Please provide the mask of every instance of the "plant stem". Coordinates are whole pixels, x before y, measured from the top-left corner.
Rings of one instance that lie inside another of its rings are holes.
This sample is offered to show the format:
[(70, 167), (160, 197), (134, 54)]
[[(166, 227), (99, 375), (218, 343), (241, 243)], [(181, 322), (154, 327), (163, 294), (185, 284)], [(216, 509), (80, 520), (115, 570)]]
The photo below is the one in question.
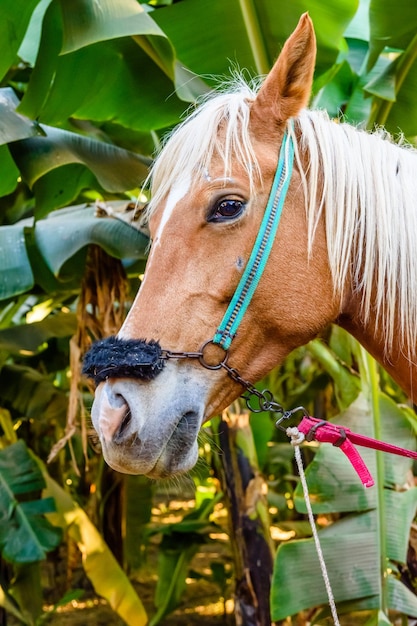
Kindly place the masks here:
[[(398, 62), (395, 75), (395, 93), (397, 95), (401, 88), (406, 77), (417, 58), (417, 33), (399, 59)], [(376, 125), (385, 125), (391, 109), (396, 102), (380, 98), (377, 98), (368, 123), (368, 128), (372, 128)]]
[(259, 74), (265, 74), (269, 72), (270, 64), (264, 40), (253, 0), (239, 0), (239, 2), (249, 41), (252, 53), (255, 61), (256, 69)]
[[(378, 451), (376, 452), (377, 488), (377, 522), (380, 560), (379, 566), (380, 570), (381, 600), (381, 609), (388, 618), (388, 597), (387, 574), (387, 564), (386, 541), (387, 532), (385, 502), (384, 490), (385, 480), (385, 473), (383, 453)], [(364, 357), (364, 362), (367, 372), (373, 412), (374, 435), (376, 439), (382, 440), (381, 423), (381, 416), (379, 400), (379, 379), (376, 360), (363, 349)]]

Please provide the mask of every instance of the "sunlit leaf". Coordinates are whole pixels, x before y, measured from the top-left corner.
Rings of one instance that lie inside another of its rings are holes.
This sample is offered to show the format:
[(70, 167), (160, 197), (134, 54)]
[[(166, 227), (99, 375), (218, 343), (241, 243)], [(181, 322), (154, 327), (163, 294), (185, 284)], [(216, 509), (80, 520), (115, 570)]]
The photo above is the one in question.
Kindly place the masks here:
[(42, 22), (45, 12), (52, 0), (38, 0), (38, 3), (31, 16), (29, 24), (24, 37), (20, 45), (18, 52), (19, 57), (33, 66), (35, 63), (40, 41)]
[[(242, 16), (239, 0), (193, 0), (192, 3), (175, 3), (171, 6), (154, 12), (152, 16), (171, 39), (179, 57), (191, 70), (202, 76), (208, 77), (230, 75), (230, 68), (236, 66), (247, 69), (251, 75), (257, 74), (253, 55)], [(317, 68), (316, 73), (320, 74), (335, 62), (339, 50), (344, 47), (343, 32), (358, 7), (358, 0), (342, 0), (336, 4), (313, 2), (309, 0), (297, 0), (285, 3), (269, 0), (257, 4), (257, 14), (261, 33), (271, 67), (285, 40), (296, 25), (301, 14), (308, 10), (314, 22), (319, 46)], [(233, 24), (233, 37), (230, 32), (230, 24)]]
[(53, 337), (69, 337), (75, 333), (77, 328), (77, 323), (75, 314), (71, 313), (58, 313), (39, 322), (35, 322), (30, 324), (24, 324), (0, 330), (0, 350), (5, 350), (12, 353), (20, 353), (23, 351), (26, 355), (30, 353), (35, 354), (42, 345)]
[(146, 54), (175, 84), (175, 89), (178, 96), (187, 101), (192, 101), (207, 90), (203, 82), (185, 68), (183, 62), (179, 62), (175, 55), (175, 51), (171, 42), (153, 19), (136, 0), (104, 0), (98, 5), (88, 0), (75, 0), (70, 9), (66, 1), (61, 1), (63, 16), (64, 36), (63, 53), (72, 52), (86, 46), (99, 42), (122, 37), (131, 36), (139, 44)]
[(82, 508), (74, 502), (71, 498), (44, 470), (44, 474), (47, 487), (46, 494), (54, 498), (57, 512), (49, 517), (52, 523), (65, 530), (76, 543), (82, 555), (83, 567), (96, 592), (106, 599), (115, 612), (130, 626), (145, 626), (147, 622), (147, 616), (141, 601), (130, 582), (98, 531)]

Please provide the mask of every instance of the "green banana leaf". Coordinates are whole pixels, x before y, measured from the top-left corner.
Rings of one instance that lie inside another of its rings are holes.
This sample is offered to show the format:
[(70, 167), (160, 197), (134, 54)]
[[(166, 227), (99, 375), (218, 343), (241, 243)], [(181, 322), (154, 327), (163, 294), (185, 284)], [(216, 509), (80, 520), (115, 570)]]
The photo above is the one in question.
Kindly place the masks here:
[(49, 316), (40, 322), (27, 323), (6, 328), (0, 330), (0, 350), (4, 350), (10, 353), (28, 355), (37, 353), (51, 338), (62, 337), (69, 337), (76, 333), (77, 325), (77, 321), (75, 313), (65, 313), (61, 312)]
[[(44, 285), (47, 291), (67, 291), (79, 289), (79, 281), (83, 273), (85, 265), (84, 255), (80, 258), (77, 254), (91, 244), (100, 245), (110, 254), (118, 258), (135, 259), (146, 259), (148, 237), (143, 232), (131, 226), (125, 221), (116, 217), (95, 217), (95, 208), (85, 205), (64, 209), (54, 212), (46, 219), (37, 221), (34, 225), (33, 220), (23, 220), (14, 225), (0, 227), (0, 299), (6, 299), (30, 289), (36, 284)], [(107, 207), (120, 208), (120, 202), (106, 204)], [(65, 264), (65, 276), (59, 277)]]
[[(99, 7), (90, 0), (78, 0), (69, 8), (68, 3), (61, 0), (61, 6), (63, 14), (64, 38), (62, 53), (68, 53), (98, 42), (128, 36), (132, 36), (135, 42), (139, 44), (154, 62), (175, 84), (176, 92), (180, 98), (186, 101), (194, 101), (196, 97), (208, 90), (201, 80), (186, 70), (183, 64), (175, 56), (175, 51), (171, 42), (146, 10), (147, 5), (143, 6), (134, 0), (102, 0)], [(186, 76), (187, 80), (182, 80)]]
[(65, 392), (56, 387), (48, 375), (43, 374), (32, 368), (11, 363), (3, 366), (0, 371), (0, 405), (11, 407), (18, 415), (34, 421), (34, 429), (42, 423), (50, 425), (57, 423), (65, 424), (68, 402)]
[[(276, 58), (285, 40), (296, 25), (301, 14), (308, 10), (314, 22), (318, 38), (319, 51), (317, 65), (317, 75), (321, 74), (334, 63), (339, 52), (344, 47), (343, 32), (355, 13), (358, 5), (357, 0), (342, 0), (334, 4), (314, 2), (310, 0), (298, 0), (284, 3), (273, 0), (261, 0), (256, 3), (256, 10), (252, 16), (252, 28), (256, 29), (269, 66), (263, 69), (257, 68), (255, 60), (256, 52), (251, 42), (245, 21), (245, 10), (241, 7), (247, 7), (250, 3), (231, 0), (226, 3), (221, 0), (195, 0), (191, 3), (180, 2), (154, 12), (153, 17), (173, 43), (178, 55), (191, 70), (202, 76), (219, 76), (230, 75), (230, 68), (236, 66), (247, 69), (250, 74), (266, 73)], [(233, 23), (233, 32), (229, 30)]]
[(60, 530), (50, 524), (45, 517), (45, 513), (51, 513), (55, 508), (53, 498), (40, 498), (36, 495), (45, 487), (45, 482), (37, 464), (33, 460), (28, 451), (24, 442), (20, 440), (0, 451), (0, 516), (2, 520), (0, 527), (0, 547), (3, 558), (16, 563), (30, 563), (44, 559), (47, 552), (57, 547), (60, 543), (62, 534)]
[(138, 475), (126, 475), (124, 487), (125, 513), (125, 522), (124, 553), (128, 570), (133, 573), (137, 572), (146, 561), (146, 556), (144, 547), (145, 541), (145, 535), (147, 526), (151, 520), (155, 489), (155, 483), (146, 476)]
[[(142, 43), (152, 41), (146, 53), (131, 36), (118, 36), (124, 32), (120, 25), (126, 26), (126, 11), (132, 10), (132, 0), (121, 0), (116, 3), (102, 2), (105, 11), (101, 20), (95, 12), (95, 3), (90, 0), (85, 3), (81, 15), (74, 10), (61, 12), (58, 2), (52, 3), (45, 14), (39, 51), (34, 69), (19, 110), (29, 117), (48, 124), (56, 125), (70, 117), (100, 121), (112, 121), (128, 127), (144, 130), (166, 127), (178, 121), (179, 116), (184, 109), (184, 103), (175, 93), (173, 83), (175, 68), (172, 46), (157, 26), (135, 1), (131, 25)], [(188, 73), (187, 83), (182, 86), (182, 91), (191, 89), (191, 85), (197, 84), (196, 91), (193, 86), (193, 97), (207, 91), (207, 87)], [(73, 50), (61, 55), (64, 33)], [(121, 18), (112, 18), (111, 6)], [(166, 74), (168, 58), (172, 76)], [(87, 14), (88, 20), (78, 19)]]
[(2, 52), (0, 56), (0, 79), (3, 79), (10, 67), (15, 61), (20, 44), (23, 39), (32, 14), (39, 0), (17, 0), (12, 2), (10, 1), (2, 3), (2, 16), (0, 22), (0, 34), (1, 48)]
[(385, 47), (405, 50), (409, 45), (415, 36), (417, 28), (417, 5), (407, 0), (399, 0), (393, 3), (388, 0), (371, 0), (370, 5), (370, 53), (368, 61), (368, 68), (372, 67), (379, 55)]
[(2, 176), (0, 179), (0, 197), (11, 194), (16, 189), (20, 173), (14, 162), (6, 145), (0, 145), (0, 167), (2, 172)]
[(0, 168), (2, 174), (0, 178), (0, 196), (10, 194), (16, 187), (20, 173), (16, 165), (11, 157), (10, 152), (6, 144), (35, 135), (42, 135), (43, 132), (39, 125), (22, 115), (16, 112), (19, 101), (14, 91), (9, 87), (0, 88)]
[[(319, 532), (319, 536), (333, 591), (339, 610), (375, 610), (381, 608), (380, 563), (379, 535), (384, 543), (384, 552), (389, 560), (386, 567), (388, 607), (408, 615), (417, 616), (417, 599), (398, 578), (396, 564), (405, 564), (410, 526), (414, 517), (417, 503), (417, 488), (406, 488), (412, 460), (384, 454), (385, 475), (384, 506), (387, 515), (385, 532), (379, 528), (378, 487), (365, 490), (348, 460), (340, 450), (330, 445), (322, 444), (307, 472), (310, 497), (314, 513), (342, 513), (347, 515)], [(274, 619), (278, 620), (310, 607), (327, 604), (327, 596), (321, 576), (316, 550), (312, 539), (283, 543), (277, 551), (272, 592), (272, 611)], [(386, 396), (380, 392), (379, 403), (382, 425), (382, 439), (399, 446), (411, 449), (415, 448), (415, 438), (406, 413)], [(334, 421), (364, 435), (373, 436), (372, 406), (368, 395), (361, 393), (352, 405)], [(378, 476), (375, 451), (357, 447), (374, 477)], [(295, 498), (296, 509), (302, 512), (306, 510), (301, 490), (297, 487)], [(347, 514), (353, 511), (360, 513)]]
[(147, 175), (151, 160), (118, 147), (71, 132), (47, 126), (40, 126), (45, 136), (25, 139), (13, 143), (10, 147), (12, 155), (28, 185), (31, 186), (44, 175), (54, 169), (70, 163), (82, 163), (93, 172), (103, 189), (112, 192), (121, 192), (139, 187)]
[(21, 60), (31, 66), (35, 65), (40, 39), (43, 19), (45, 12), (52, 0), (37, 0), (36, 8), (33, 11), (25, 34), (18, 50), (18, 55)]
[[(306, 0), (283, 4), (270, 0), (258, 3), (254, 27), (259, 33), (260, 46), (265, 50), (268, 65), (259, 71), (254, 60), (257, 54), (249, 34), (242, 3), (235, 0), (225, 3), (220, 0), (195, 0), (191, 3), (181, 2), (146, 13), (134, 0), (105, 0), (97, 11), (93, 0), (78, 0), (78, 11), (62, 2), (63, 14), (53, 2), (46, 12), (40, 49), (28, 89), (20, 106), (20, 111), (47, 124), (58, 124), (70, 116), (98, 121), (113, 120), (123, 125), (145, 130), (160, 129), (177, 122), (185, 107), (178, 97), (191, 101), (209, 89), (198, 76), (204, 77), (230, 75), (230, 66), (246, 67), (252, 75), (270, 68), (285, 39), (303, 11), (309, 10), (315, 22), (319, 41), (318, 74), (324, 73), (335, 61), (338, 53), (344, 47), (343, 32), (357, 9), (357, 0), (341, 0), (334, 8)], [(234, 26), (231, 38), (229, 26), (232, 22)], [(67, 84), (74, 85), (71, 90), (66, 89)]]
[(76, 133), (35, 123), (17, 111), (19, 101), (12, 88), (2, 88), (0, 92), (0, 163), (2, 174), (0, 185), (0, 193), (4, 195), (10, 193), (15, 189), (19, 176), (22, 176), (27, 184), (34, 188), (36, 200), (36, 216), (41, 217), (56, 208), (72, 201), (86, 187), (114, 193), (119, 193), (138, 188), (146, 177), (152, 160), (135, 152), (118, 147), (108, 142)]

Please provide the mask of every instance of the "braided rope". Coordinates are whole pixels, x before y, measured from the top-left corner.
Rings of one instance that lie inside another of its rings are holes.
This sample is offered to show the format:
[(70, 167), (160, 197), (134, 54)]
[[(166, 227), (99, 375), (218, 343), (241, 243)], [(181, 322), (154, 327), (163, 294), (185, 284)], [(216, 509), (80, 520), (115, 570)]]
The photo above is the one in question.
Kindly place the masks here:
[(319, 561), (322, 575), (324, 582), (331, 612), (335, 625), (340, 626), (336, 605), (322, 550), (314, 517), (311, 505), (308, 488), (300, 450), (300, 445), (304, 439), (304, 434), (299, 431), (297, 427), (289, 427), (286, 432), (289, 437), (294, 448), (295, 457), (301, 482), (309, 520), (314, 540)]

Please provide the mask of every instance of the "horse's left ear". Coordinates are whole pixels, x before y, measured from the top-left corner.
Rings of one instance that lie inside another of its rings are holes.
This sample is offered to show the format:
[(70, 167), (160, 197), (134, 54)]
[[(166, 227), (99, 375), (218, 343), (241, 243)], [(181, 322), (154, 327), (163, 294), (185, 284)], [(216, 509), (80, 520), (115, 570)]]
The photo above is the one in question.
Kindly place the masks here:
[(301, 17), (295, 30), (286, 42), (275, 64), (262, 85), (253, 104), (252, 116), (264, 121), (267, 120), (276, 122), (280, 124), (295, 116), (307, 105), (311, 92), (316, 55), (316, 40), (313, 25), (309, 16), (306, 12)]

